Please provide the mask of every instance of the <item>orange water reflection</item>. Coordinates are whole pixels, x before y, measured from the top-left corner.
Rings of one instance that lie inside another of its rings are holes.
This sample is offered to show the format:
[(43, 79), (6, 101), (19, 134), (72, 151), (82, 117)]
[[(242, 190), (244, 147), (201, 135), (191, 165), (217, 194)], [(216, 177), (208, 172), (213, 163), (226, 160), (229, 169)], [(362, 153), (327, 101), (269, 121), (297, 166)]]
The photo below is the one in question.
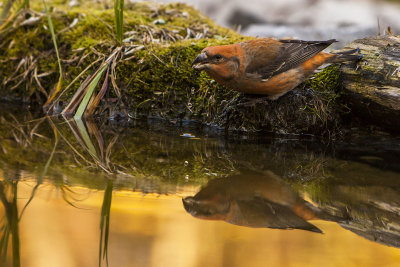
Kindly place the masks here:
[[(195, 219), (183, 209), (181, 197), (192, 194), (197, 190), (187, 187), (181, 196), (173, 195), (168, 196), (124, 191), (114, 192), (111, 209), (109, 245), (109, 266), (258, 266), (396, 266), (400, 260), (400, 250), (375, 243), (362, 238), (332, 222), (318, 221), (312, 222), (325, 233), (319, 234), (298, 230), (255, 229), (237, 226), (220, 221), (208, 221)], [(25, 212), (20, 222), (21, 266), (36, 266), (40, 267), (53, 266), (98, 266), (99, 226), (100, 211), (104, 192), (75, 187), (71, 189), (82, 197), (76, 208), (66, 203), (53, 187), (45, 184), (40, 187), (36, 196)], [(35, 183), (29, 182), (19, 182), (19, 210), (26, 202)]]

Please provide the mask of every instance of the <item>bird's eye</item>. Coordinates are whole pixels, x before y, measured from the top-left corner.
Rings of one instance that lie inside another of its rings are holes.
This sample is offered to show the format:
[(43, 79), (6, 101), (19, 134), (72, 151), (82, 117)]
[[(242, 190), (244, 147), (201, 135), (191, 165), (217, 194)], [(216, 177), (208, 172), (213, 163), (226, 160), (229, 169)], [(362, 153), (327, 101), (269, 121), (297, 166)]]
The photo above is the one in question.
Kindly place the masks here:
[(219, 54), (217, 54), (216, 56), (215, 54), (215, 58), (218, 60), (222, 59), (222, 56)]

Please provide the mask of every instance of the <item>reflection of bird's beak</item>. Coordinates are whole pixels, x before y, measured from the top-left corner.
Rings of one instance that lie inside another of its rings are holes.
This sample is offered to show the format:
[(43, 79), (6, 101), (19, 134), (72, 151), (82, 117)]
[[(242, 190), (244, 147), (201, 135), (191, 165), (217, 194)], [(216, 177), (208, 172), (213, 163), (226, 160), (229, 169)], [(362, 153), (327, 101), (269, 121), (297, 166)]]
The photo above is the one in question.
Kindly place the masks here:
[(219, 202), (212, 199), (197, 199), (195, 195), (195, 197), (187, 197), (182, 199), (183, 205), (186, 211), (193, 216), (200, 219), (217, 220), (224, 220), (227, 214), (230, 210), (230, 202), (228, 201)]
[(196, 202), (193, 197), (187, 197), (183, 199), (182, 200), (183, 204), (186, 211), (190, 213), (192, 213), (193, 206), (194, 206)]
[(201, 70), (205, 68), (205, 64), (204, 66), (203, 62), (204, 64), (207, 58), (207, 55), (204, 53), (200, 53), (202, 54), (198, 55), (192, 63), (192, 65), (191, 65), (193, 69), (197, 70)]

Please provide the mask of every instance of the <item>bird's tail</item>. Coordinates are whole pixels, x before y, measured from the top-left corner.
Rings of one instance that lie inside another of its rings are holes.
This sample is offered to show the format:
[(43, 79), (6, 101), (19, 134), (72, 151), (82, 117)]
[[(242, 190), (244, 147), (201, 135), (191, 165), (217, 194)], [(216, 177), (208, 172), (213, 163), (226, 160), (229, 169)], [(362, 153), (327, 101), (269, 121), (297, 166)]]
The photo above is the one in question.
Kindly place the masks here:
[(339, 52), (333, 53), (333, 54), (337, 55), (333, 57), (332, 56), (331, 63), (340, 63), (350, 61), (358, 61), (362, 59), (364, 55), (360, 54), (360, 49), (358, 48), (356, 49)]

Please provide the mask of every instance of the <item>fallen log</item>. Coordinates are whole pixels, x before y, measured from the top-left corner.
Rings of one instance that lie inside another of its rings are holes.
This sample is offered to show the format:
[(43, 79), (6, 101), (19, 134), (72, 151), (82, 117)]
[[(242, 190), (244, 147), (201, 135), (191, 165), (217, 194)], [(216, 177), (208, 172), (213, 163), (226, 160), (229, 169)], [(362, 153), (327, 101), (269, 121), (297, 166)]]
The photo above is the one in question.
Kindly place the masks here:
[(383, 36), (374, 36), (356, 40), (347, 46), (347, 48), (359, 48), (364, 57), (356, 69), (350, 65), (343, 65), (341, 69), (343, 74), (343, 85), (345, 92), (346, 98), (353, 115), (362, 119), (363, 123), (368, 124), (375, 124), (389, 130), (400, 132), (400, 36), (385, 35)]

